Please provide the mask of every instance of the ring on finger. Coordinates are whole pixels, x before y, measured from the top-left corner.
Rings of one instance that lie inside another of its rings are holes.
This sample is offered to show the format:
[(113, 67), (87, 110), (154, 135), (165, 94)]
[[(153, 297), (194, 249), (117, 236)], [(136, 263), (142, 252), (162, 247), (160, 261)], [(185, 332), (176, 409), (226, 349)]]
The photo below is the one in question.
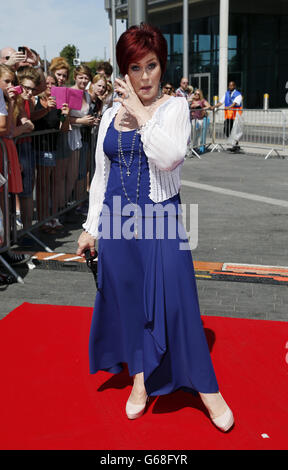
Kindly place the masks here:
[(128, 94), (123, 97), (124, 99), (128, 99), (130, 95), (129, 91)]

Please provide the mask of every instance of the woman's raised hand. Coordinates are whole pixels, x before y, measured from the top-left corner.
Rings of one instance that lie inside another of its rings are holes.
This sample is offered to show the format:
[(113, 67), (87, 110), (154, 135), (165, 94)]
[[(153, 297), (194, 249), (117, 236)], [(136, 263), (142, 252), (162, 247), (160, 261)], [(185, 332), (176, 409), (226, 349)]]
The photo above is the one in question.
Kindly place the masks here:
[(119, 102), (123, 104), (123, 105), (128, 111), (130, 107), (136, 104), (137, 105), (142, 104), (134, 90), (130, 80), (128, 74), (126, 74), (124, 79), (116, 78), (115, 81), (114, 88), (116, 92), (116, 93), (120, 95), (114, 99), (115, 102)]
[(5, 90), (4, 91), (5, 96), (7, 97), (9, 101), (14, 100), (16, 97), (17, 96), (13, 86), (11, 87), (9, 87)]
[(5, 65), (7, 65), (11, 67), (14, 67), (15, 65), (25, 61), (26, 59), (26, 52), (24, 55), (22, 52), (16, 51), (12, 53), (9, 59), (7, 60)]
[(128, 74), (126, 74), (124, 80), (117, 78), (115, 80), (114, 90), (122, 96), (115, 97), (114, 102), (120, 102), (128, 113), (135, 117), (137, 121), (139, 126), (143, 125), (150, 117), (148, 112), (137, 95), (133, 87), (129, 78)]

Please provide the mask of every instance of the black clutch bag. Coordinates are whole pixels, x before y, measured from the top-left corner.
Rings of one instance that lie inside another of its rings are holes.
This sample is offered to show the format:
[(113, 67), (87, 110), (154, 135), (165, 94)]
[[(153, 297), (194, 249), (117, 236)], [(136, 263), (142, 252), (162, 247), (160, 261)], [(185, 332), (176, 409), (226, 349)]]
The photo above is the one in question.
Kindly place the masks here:
[(96, 259), (98, 256), (98, 254), (96, 250), (94, 256), (91, 256), (91, 253), (89, 249), (88, 249), (84, 251), (86, 262), (86, 263), (88, 267), (91, 271), (93, 275), (95, 282), (97, 290), (98, 289), (97, 270), (97, 263)]

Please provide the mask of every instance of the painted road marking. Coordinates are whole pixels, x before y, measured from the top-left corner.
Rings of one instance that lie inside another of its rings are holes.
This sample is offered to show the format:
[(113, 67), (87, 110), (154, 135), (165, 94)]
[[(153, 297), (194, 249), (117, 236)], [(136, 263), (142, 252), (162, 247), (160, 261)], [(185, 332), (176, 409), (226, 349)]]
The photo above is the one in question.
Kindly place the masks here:
[(245, 264), (245, 265), (238, 263), (224, 263), (222, 269), (222, 271), (231, 271), (239, 273), (243, 273), (266, 274), (271, 274), (284, 275), (288, 276), (288, 267), (282, 266), (255, 265), (249, 264)]
[(67, 258), (63, 260), (64, 262), (73, 261), (81, 259), (82, 261), (82, 257), (80, 256), (74, 256), (76, 257)]
[(43, 258), (43, 260), (52, 260), (62, 256), (65, 256), (65, 253), (56, 253), (58, 254), (54, 254), (50, 256)]
[(288, 208), (288, 201), (284, 200), (271, 198), (254, 194), (237, 191), (218, 187), (200, 183), (188, 181), (189, 180), (182, 180), (181, 183), (185, 186), (198, 189), (217, 193), (222, 194), (228, 196), (232, 196), (240, 198), (245, 199), (251, 200), (255, 202), (259, 202), (282, 207)]
[[(200, 261), (194, 261), (195, 278), (206, 280), (253, 282), (275, 284), (288, 284), (288, 267), (282, 266), (253, 265), (251, 264), (229, 263)], [(41, 268), (60, 269), (65, 266), (69, 262), (74, 263), (73, 268), (82, 270), (81, 265), (86, 264), (86, 260), (81, 257), (74, 254), (55, 253), (51, 255), (47, 256), (47, 252), (31, 253), (31, 260), (35, 260), (35, 267)], [(96, 261), (99, 260), (97, 256)]]

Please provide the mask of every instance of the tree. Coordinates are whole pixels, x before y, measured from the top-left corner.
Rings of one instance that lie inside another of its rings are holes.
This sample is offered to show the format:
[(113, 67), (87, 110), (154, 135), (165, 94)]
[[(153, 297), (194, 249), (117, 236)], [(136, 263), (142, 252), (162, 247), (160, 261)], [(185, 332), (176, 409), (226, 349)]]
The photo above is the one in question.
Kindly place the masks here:
[[(70, 72), (69, 76), (68, 81), (69, 84), (73, 84), (74, 80), (73, 79), (73, 74), (75, 67), (73, 63), (73, 59), (76, 58), (77, 53), (77, 49), (75, 45), (68, 44), (61, 50), (60, 55), (62, 57), (66, 59), (70, 67)], [(83, 64), (88, 66), (91, 70), (93, 77), (96, 73), (97, 66), (104, 60), (96, 58), (87, 62), (83, 62)]]
[(98, 66), (103, 60), (99, 59), (94, 59), (88, 62), (85, 62), (85, 66), (86, 64), (90, 69), (92, 73), (93, 77), (96, 73), (96, 70)]
[(77, 49), (75, 45), (71, 45), (69, 44), (65, 46), (60, 53), (60, 56), (66, 59), (70, 66), (71, 67), (73, 67), (73, 60), (76, 56), (76, 53)]

